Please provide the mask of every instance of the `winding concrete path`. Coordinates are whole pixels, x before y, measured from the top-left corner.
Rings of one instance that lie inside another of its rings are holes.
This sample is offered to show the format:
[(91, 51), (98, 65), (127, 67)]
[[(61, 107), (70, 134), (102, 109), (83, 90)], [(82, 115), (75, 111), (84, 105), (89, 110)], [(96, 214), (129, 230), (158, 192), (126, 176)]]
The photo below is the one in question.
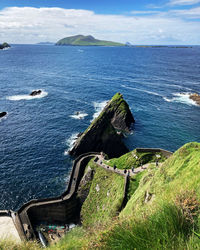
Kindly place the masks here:
[[(117, 169), (119, 168), (114, 169), (114, 168), (104, 163), (105, 161), (105, 159), (103, 155), (97, 156), (98, 158), (98, 160), (94, 162), (98, 165), (98, 166), (105, 169), (106, 170), (111, 171), (113, 172), (124, 176), (129, 175), (131, 177), (133, 177), (139, 173), (144, 171), (145, 170), (151, 165), (153, 164), (156, 165), (156, 163), (148, 163), (136, 168), (134, 168), (134, 172), (133, 173), (131, 169)], [(162, 166), (162, 163), (158, 163), (158, 167)]]

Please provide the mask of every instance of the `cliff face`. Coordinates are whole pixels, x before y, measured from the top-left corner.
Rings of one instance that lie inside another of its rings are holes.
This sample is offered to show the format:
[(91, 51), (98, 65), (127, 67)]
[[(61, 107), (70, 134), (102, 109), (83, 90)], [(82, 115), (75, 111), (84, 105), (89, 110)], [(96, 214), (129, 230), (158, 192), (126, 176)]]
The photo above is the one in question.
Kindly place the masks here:
[(129, 108), (127, 104), (120, 93), (117, 93), (109, 102), (99, 116), (92, 123), (84, 133), (79, 137), (75, 143), (74, 148), (73, 146), (72, 150), (68, 153), (74, 156), (78, 156), (84, 153), (91, 152), (102, 152), (106, 153), (110, 157), (117, 157), (128, 152), (128, 148), (125, 146), (119, 133), (120, 132), (128, 132), (132, 123), (134, 122), (134, 119)]

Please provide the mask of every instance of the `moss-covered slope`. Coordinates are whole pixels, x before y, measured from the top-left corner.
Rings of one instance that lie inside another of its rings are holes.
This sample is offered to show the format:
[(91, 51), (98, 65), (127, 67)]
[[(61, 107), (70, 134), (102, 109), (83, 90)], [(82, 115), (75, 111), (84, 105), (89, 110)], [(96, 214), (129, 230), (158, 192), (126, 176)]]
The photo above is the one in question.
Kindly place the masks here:
[(128, 152), (129, 151), (123, 142), (119, 131), (124, 132), (128, 132), (132, 123), (135, 122), (128, 105), (120, 93), (116, 93), (101, 113), (91, 124), (81, 136), (77, 140), (73, 148), (69, 153), (74, 156), (78, 156), (84, 153), (91, 152), (100, 152), (102, 151), (107, 154), (110, 158), (119, 156)]
[(121, 208), (124, 196), (124, 185), (125, 181), (124, 177), (111, 172), (101, 168), (96, 165), (92, 159), (87, 166), (94, 170), (94, 177), (90, 185), (90, 190), (88, 196), (85, 201), (82, 207), (81, 212), (82, 223), (84, 227), (98, 226), (99, 225), (106, 224), (110, 221), (117, 215)]
[(56, 45), (67, 46), (71, 45), (72, 46), (125, 46), (124, 44), (110, 41), (98, 40), (94, 38), (94, 37), (90, 35), (86, 36), (80, 35), (75, 35), (77, 36), (72, 36), (64, 38), (60, 40), (56, 43)]

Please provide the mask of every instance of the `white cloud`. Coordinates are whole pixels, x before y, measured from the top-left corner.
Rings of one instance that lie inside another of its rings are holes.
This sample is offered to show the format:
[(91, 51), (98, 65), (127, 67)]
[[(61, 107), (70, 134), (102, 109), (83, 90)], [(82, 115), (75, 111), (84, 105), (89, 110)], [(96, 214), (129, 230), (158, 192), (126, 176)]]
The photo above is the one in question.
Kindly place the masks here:
[(118, 15), (100, 15), (88, 10), (83, 10), (56, 8), (11, 7), (0, 11), (0, 41), (6, 41), (12, 43), (34, 43), (44, 41), (51, 41), (55, 42), (60, 39), (67, 36), (81, 34), (87, 35), (90, 34), (100, 39), (123, 42), (129, 41), (134, 44), (200, 44), (200, 39), (199, 35), (200, 31), (200, 26), (198, 21), (188, 21), (181, 18), (186, 15), (192, 15), (192, 9), (190, 14), (174, 12), (151, 13), (151, 15), (146, 15), (146, 12), (141, 15), (128, 16)]
[(171, 0), (169, 3), (169, 5), (193, 5), (199, 3), (200, 3), (200, 0)]
[(146, 11), (131, 11), (130, 13), (134, 15), (143, 15), (148, 14), (146, 15), (156, 14), (160, 13), (160, 11), (152, 10), (148, 10)]
[(192, 19), (200, 19), (200, 7), (196, 7), (198, 8), (194, 8), (186, 10), (172, 10), (171, 9), (170, 14), (175, 15), (181, 17), (181, 16), (185, 18)]

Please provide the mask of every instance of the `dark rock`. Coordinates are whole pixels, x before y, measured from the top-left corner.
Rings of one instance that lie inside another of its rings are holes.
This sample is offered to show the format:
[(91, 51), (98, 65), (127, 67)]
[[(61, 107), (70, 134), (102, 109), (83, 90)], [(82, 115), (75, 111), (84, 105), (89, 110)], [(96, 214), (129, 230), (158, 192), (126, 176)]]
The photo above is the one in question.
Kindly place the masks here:
[(79, 198), (79, 201), (81, 205), (82, 205), (85, 200), (87, 197), (89, 193), (93, 178), (94, 174), (94, 170), (92, 170), (89, 166), (86, 172), (82, 178), (78, 187), (77, 194), (77, 198)]
[(196, 93), (190, 95), (190, 99), (191, 99), (196, 102), (196, 104), (200, 105), (200, 95)]
[(120, 131), (129, 132), (131, 124), (135, 121), (132, 115), (128, 105), (125, 101), (120, 93), (117, 93), (106, 106), (99, 116), (92, 123), (88, 128), (77, 140), (74, 145), (69, 154), (74, 156), (78, 156), (84, 153), (91, 152), (103, 152), (107, 154), (110, 158), (114, 157), (118, 157), (128, 152), (129, 151), (123, 142), (121, 136), (117, 133)]
[(79, 137), (84, 133), (80, 132), (79, 132), (77, 136), (78, 137)]
[(0, 118), (1, 118), (7, 115), (7, 112), (0, 112)]
[(11, 47), (9, 44), (5, 42), (6, 43), (4, 43), (0, 45), (0, 49), (3, 49)]
[(34, 96), (39, 95), (43, 92), (40, 90), (35, 90), (31, 92), (30, 95), (30, 96)]

